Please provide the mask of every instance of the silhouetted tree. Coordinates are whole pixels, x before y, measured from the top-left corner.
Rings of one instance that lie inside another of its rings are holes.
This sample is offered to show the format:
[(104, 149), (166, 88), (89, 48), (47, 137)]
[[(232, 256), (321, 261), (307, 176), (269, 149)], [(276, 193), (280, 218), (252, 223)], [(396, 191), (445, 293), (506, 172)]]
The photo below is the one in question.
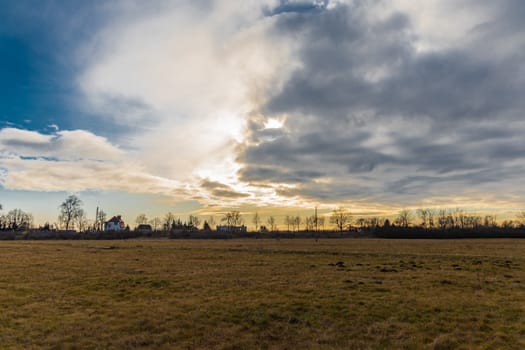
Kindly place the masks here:
[(271, 216), (267, 219), (267, 223), (269, 227), (271, 232), (274, 232), (276, 229), (276, 222), (274, 217), (272, 216)]
[(514, 228), (515, 225), (513, 221), (511, 220), (504, 220), (501, 226), (502, 228), (506, 229), (510, 229)]
[(154, 217), (153, 219), (149, 220), (149, 224), (152, 226), (154, 231), (158, 231), (157, 230), (160, 226), (162, 222), (160, 218), (158, 217)]
[(525, 211), (521, 211), (517, 214), (516, 219), (520, 226), (525, 226)]
[(497, 219), (495, 215), (486, 215), (484, 219), (484, 226), (487, 227), (497, 227)]
[(87, 216), (84, 210), (82, 209), (80, 209), (78, 215), (75, 220), (76, 224), (78, 228), (79, 232), (82, 232), (88, 228), (88, 221)]
[(170, 212), (169, 212), (165, 215), (163, 223), (164, 229), (166, 231), (171, 230), (175, 222), (175, 216)]
[(395, 220), (396, 225), (403, 227), (405, 227), (405, 228), (410, 226), (412, 219), (412, 215), (410, 210), (404, 209), (398, 213), (398, 215)]
[(228, 226), (239, 226), (243, 224), (243, 220), (241, 215), (239, 211), (232, 211), (225, 213), (221, 221), (225, 222)]
[(13, 230), (23, 230), (28, 229), (32, 226), (33, 220), (33, 214), (27, 213), (20, 209), (14, 209), (9, 211), (5, 217), (6, 223), (7, 228)]
[(200, 226), (201, 221), (198, 216), (190, 215), (188, 220), (188, 224), (190, 227), (191, 228), (198, 228), (199, 224)]
[(104, 223), (105, 223), (107, 218), (107, 214), (101, 209), (98, 209), (97, 207), (97, 211), (94, 226), (95, 230), (100, 231), (102, 231), (104, 228)]
[(302, 223), (302, 218), (299, 216), (295, 216), (293, 219), (293, 226), (295, 230), (295, 231), (299, 231), (301, 223)]
[(453, 227), (453, 219), (446, 209), (440, 209), (438, 213), (438, 225), (441, 230), (448, 229)]
[(432, 213), (431, 209), (417, 209), (417, 211), (416, 212), (421, 221), (420, 226), (427, 229), (432, 227), (433, 226), (433, 222)]
[(305, 229), (307, 231), (314, 231), (316, 226), (316, 219), (315, 215), (311, 215), (313, 216), (306, 217), (305, 221), (304, 219)]
[(330, 222), (335, 225), (340, 232), (341, 232), (350, 224), (351, 218), (351, 213), (346, 210), (345, 208), (340, 207), (335, 209), (334, 209), (332, 213), (330, 218)]
[(465, 226), (465, 219), (466, 217), (464, 213), (460, 208), (456, 208), (451, 214), (451, 215), (453, 219), (453, 226), (456, 228), (463, 229)]
[(377, 217), (371, 217), (366, 220), (366, 225), (368, 228), (372, 228), (379, 227), (381, 223), (383, 220)]
[(252, 222), (255, 226), (255, 231), (257, 232), (259, 228), (259, 225), (261, 221), (260, 217), (258, 213), (259, 212), (255, 212), (255, 213), (252, 219)]
[(320, 228), (322, 232), (323, 231), (325, 230), (325, 217), (323, 216), (319, 216), (321, 217), (317, 217), (317, 222), (318, 228)]
[(139, 214), (136, 218), (135, 223), (138, 225), (144, 224), (148, 223), (148, 219), (146, 215), (147, 214), (141, 213), (143, 214)]
[(356, 220), (356, 224), (361, 228), (364, 228), (367, 221), (366, 219), (361, 217)]
[(66, 230), (69, 230), (71, 226), (81, 213), (81, 208), (82, 202), (76, 195), (71, 195), (59, 206), (60, 210), (59, 221), (63, 224)]
[(288, 215), (286, 215), (284, 220), (284, 224), (288, 227), (287, 228), (288, 233), (290, 230), (290, 226), (293, 225), (293, 217), (292, 217)]
[(481, 224), (482, 220), (480, 216), (472, 216), (470, 219), (470, 224), (471, 228), (476, 228), (480, 226), (481, 226)]

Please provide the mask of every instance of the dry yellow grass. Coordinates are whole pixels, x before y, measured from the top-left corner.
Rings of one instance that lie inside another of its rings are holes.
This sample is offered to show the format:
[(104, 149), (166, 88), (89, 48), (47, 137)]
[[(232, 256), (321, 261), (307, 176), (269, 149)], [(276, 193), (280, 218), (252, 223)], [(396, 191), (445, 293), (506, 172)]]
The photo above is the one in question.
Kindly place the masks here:
[(55, 349), (318, 349), (523, 349), (525, 343), (525, 240), (461, 240), (453, 241), (348, 239), (344, 240), (244, 240), (210, 241), (170, 240), (0, 242), (0, 348)]

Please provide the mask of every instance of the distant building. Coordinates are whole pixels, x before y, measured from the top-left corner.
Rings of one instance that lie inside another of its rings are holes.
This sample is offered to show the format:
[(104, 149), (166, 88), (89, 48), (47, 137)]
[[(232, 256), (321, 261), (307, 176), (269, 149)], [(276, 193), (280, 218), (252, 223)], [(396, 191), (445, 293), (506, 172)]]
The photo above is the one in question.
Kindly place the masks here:
[(152, 226), (148, 224), (139, 224), (135, 229), (135, 231), (143, 233), (149, 233), (153, 231)]
[(114, 216), (108, 221), (104, 223), (104, 231), (118, 231), (125, 230), (126, 226), (120, 215), (116, 216)]
[(243, 225), (239, 226), (225, 225), (218, 225), (217, 228), (217, 232), (231, 232), (246, 233), (247, 231), (247, 227)]

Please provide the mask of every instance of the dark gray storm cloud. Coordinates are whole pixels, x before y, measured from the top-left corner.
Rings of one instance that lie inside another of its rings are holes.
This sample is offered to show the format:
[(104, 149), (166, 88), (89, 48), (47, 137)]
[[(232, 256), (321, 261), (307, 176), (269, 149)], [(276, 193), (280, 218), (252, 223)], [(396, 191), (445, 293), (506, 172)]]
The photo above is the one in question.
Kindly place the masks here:
[(224, 184), (220, 182), (208, 180), (209, 179), (205, 179), (200, 182), (200, 187), (207, 190), (211, 194), (219, 198), (244, 198), (249, 196), (249, 194), (241, 192), (235, 191), (231, 186)]
[(325, 0), (316, 2), (314, 1), (299, 1), (281, 0), (277, 6), (271, 7), (266, 6), (264, 9), (264, 13), (268, 16), (272, 16), (279, 15), (285, 13), (299, 13), (317, 11), (321, 10), (325, 8), (329, 1)]
[[(525, 100), (521, 96), (525, 88), (525, 41), (523, 16), (525, 9), (523, 2), (508, 0), (494, 4), (488, 1), (474, 2), (464, 1), (465, 6), (481, 7), (490, 14), (489, 19), (477, 24), (463, 35), (459, 44), (422, 51), (417, 48), (419, 36), (409, 15), (399, 11), (383, 16), (375, 15), (372, 10), (379, 1), (356, 1), (311, 11), (279, 12), (273, 35), (288, 37), (300, 45), (295, 55), (299, 65), (289, 76), (282, 87), (268, 99), (261, 112), (267, 117), (287, 115), (284, 127), (272, 137), (264, 137), (265, 130), (261, 122), (250, 123), (252, 142), (240, 150), (239, 159), (244, 166), (240, 173), (242, 180), (254, 183), (283, 183), (297, 185), (294, 189), (283, 189), (282, 194), (303, 196), (325, 200), (346, 198), (391, 201), (415, 201), (437, 195), (457, 194), (467, 189), (477, 188), (481, 191), (497, 183), (504, 191), (514, 187), (525, 168), (524, 118)], [(449, 30), (444, 18), (443, 31)]]

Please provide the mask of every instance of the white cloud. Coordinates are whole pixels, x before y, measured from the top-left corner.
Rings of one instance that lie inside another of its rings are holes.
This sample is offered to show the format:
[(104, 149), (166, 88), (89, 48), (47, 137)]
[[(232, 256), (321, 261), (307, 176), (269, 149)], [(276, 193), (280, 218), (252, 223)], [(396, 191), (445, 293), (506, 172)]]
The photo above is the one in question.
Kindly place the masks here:
[(22, 190), (59, 191), (65, 190), (74, 191), (81, 191), (90, 189), (107, 190), (117, 190), (135, 193), (152, 193), (180, 196), (185, 192), (185, 185), (171, 179), (159, 177), (151, 174), (140, 162), (134, 160), (131, 154), (112, 144), (106, 139), (84, 130), (60, 131), (48, 135), (36, 132), (12, 128), (0, 129), (0, 166), (1, 172), (0, 183), (4, 188)]
[[(10, 143), (12, 148), (18, 146), (22, 147), (27, 146), (25, 147), (37, 146), (41, 146), (49, 143), (52, 137), (51, 135), (44, 135), (39, 133), (35, 131), (31, 131), (22, 129), (12, 128), (4, 128), (0, 130), (0, 143), (2, 146), (2, 151), (7, 151), (9, 145)], [(23, 143), (25, 144), (18, 144)]]
[(8, 169), (8, 174), (3, 185), (7, 188), (21, 190), (64, 191), (82, 191), (91, 189), (104, 190), (117, 190), (135, 193), (156, 193), (175, 194), (176, 190), (180, 189), (180, 184), (155, 177), (129, 163), (107, 163), (87, 160), (79, 161), (51, 161), (43, 159), (23, 159), (14, 157), (1, 160), (1, 166)]
[(69, 130), (57, 131), (51, 134), (42, 134), (35, 131), (31, 131), (13, 128), (4, 128), (0, 130), (0, 155), (6, 155), (28, 157), (52, 157), (61, 160), (90, 159), (95, 160), (113, 160), (117, 159), (123, 155), (123, 151), (117, 147), (113, 145), (105, 138), (83, 130)]

